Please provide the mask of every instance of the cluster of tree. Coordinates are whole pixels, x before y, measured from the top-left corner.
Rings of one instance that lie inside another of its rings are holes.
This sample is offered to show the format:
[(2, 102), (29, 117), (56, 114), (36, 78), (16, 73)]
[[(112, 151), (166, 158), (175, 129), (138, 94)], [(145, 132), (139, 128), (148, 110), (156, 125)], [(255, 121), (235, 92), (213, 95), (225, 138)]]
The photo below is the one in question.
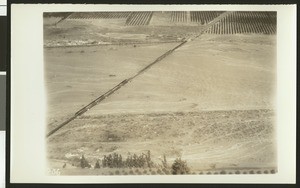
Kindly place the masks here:
[(177, 158), (172, 165), (172, 174), (176, 175), (179, 174), (189, 174), (190, 172), (190, 170), (188, 166), (187, 167), (187, 162), (182, 160), (180, 159), (182, 158)]
[(120, 168), (123, 167), (123, 163), (122, 156), (121, 154), (114, 153), (112, 154), (107, 155), (109, 156), (104, 155), (102, 162), (102, 167), (116, 168)]
[(146, 167), (150, 168), (154, 166), (154, 164), (151, 160), (150, 151), (148, 151), (147, 154), (141, 153), (143, 154), (138, 155), (134, 154), (133, 155), (129, 155), (125, 161), (125, 166), (128, 167), (135, 167), (137, 168)]
[(131, 155), (131, 154), (127, 156), (127, 157), (124, 161), (121, 154), (113, 153), (115, 154), (109, 154), (108, 156), (104, 155), (102, 162), (102, 167), (116, 168), (129, 167), (141, 168), (142, 167), (148, 167), (150, 168), (154, 166), (154, 164), (151, 160), (151, 154), (149, 150), (146, 155), (143, 153), (139, 155), (135, 154)]

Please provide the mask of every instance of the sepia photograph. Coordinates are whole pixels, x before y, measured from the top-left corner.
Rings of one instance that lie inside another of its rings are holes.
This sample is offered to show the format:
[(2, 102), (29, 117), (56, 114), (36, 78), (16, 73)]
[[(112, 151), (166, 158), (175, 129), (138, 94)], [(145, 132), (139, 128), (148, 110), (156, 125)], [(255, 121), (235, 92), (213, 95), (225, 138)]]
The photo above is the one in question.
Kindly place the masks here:
[(73, 175), (174, 175), (189, 174), (194, 175), (213, 174), (273, 174), (277, 172), (275, 125), (276, 111), (275, 105), (276, 87), (276, 12), (243, 11), (129, 11), (127, 12), (47, 12), (43, 13), (45, 79), (47, 102), (47, 142), (47, 157), (50, 174)]
[(296, 89), (296, 43), (295, 6), (273, 5), (140, 5), (25, 5), (12, 5), (11, 28), (11, 134), (10, 175), (12, 183), (195, 183), (291, 183), (295, 182), (296, 154), (296, 113), (295, 109)]

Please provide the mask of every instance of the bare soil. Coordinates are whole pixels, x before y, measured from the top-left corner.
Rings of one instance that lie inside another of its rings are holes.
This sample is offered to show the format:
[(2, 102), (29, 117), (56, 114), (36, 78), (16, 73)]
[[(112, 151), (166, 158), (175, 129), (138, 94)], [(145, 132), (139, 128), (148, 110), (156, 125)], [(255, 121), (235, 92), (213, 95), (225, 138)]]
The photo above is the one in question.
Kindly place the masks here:
[(45, 48), (44, 52), (46, 84), (48, 103), (48, 108), (47, 115), (49, 124), (51, 129), (60, 122), (65, 121), (67, 117), (71, 116), (82, 107), (107, 91), (128, 77), (133, 75), (140, 70), (150, 62), (154, 60), (163, 53), (177, 45), (173, 43), (165, 43), (167, 44), (155, 45), (138, 45), (135, 47), (131, 45), (120, 46), (116, 45), (106, 46), (80, 47), (48, 48)]
[(263, 109), (267, 108), (271, 109), (275, 109), (276, 71), (276, 53), (275, 36), (251, 35), (235, 35), (231, 36), (203, 35), (201, 37), (184, 45), (162, 61), (158, 63), (141, 75), (125, 86), (115, 94), (88, 112), (89, 115), (106, 114), (128, 112), (141, 113), (165, 111), (197, 111), (210, 110)]

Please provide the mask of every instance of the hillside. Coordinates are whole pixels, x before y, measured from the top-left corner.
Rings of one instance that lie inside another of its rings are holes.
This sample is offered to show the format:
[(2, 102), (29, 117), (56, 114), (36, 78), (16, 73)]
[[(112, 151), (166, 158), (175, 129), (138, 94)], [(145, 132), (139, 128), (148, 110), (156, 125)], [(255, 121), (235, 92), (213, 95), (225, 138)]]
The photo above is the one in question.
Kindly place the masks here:
[[(192, 171), (197, 174), (204, 171), (229, 170), (247, 170), (256, 169), (261, 170), (277, 168), (276, 144), (276, 37), (274, 30), (274, 23), (261, 29), (268, 30), (267, 34), (263, 34), (253, 28), (251, 24), (243, 27), (242, 33), (231, 33), (228, 25), (240, 26), (235, 17), (220, 22), (222, 27), (214, 25), (213, 29), (197, 38), (191, 37), (198, 35), (203, 25), (192, 23), (201, 14), (180, 12), (165, 14), (162, 18), (170, 21), (168, 15), (177, 20), (171, 25), (162, 25), (163, 20), (156, 20), (159, 14), (145, 14), (142, 25), (134, 25), (138, 20), (132, 19), (132, 25), (123, 25), (131, 14), (125, 13), (126, 17), (116, 14), (89, 14), (91, 18), (71, 17), (55, 25), (45, 24), (45, 63), (47, 95), (48, 99), (47, 132), (73, 115), (81, 108), (124, 80), (131, 77), (185, 39), (193, 38), (172, 53), (123, 86), (117, 91), (59, 130), (47, 139), (47, 155), (50, 167), (61, 168), (65, 162), (68, 167), (62, 170), (63, 174), (93, 174), (102, 175), (104, 171), (81, 170), (78, 166), (78, 162), (83, 154), (92, 165), (105, 155), (116, 153), (126, 156), (130, 153), (144, 153), (150, 149), (153, 161), (159, 165), (164, 154), (170, 163), (178, 157), (186, 160)], [(245, 16), (254, 19), (256, 14), (241, 13), (232, 15)], [(104, 18), (96, 19), (91, 17), (108, 15), (118, 17), (113, 19)], [(175, 24), (187, 20), (185, 24)], [(246, 33), (251, 30), (255, 33)]]

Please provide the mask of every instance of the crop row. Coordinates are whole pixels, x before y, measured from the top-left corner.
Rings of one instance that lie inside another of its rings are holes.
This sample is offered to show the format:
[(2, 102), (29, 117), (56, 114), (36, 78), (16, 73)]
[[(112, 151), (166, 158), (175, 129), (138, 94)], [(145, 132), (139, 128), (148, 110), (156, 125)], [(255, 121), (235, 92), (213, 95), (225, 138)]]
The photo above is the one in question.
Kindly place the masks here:
[(188, 22), (188, 20), (187, 11), (172, 11), (171, 14), (171, 22)]
[(224, 175), (227, 174), (274, 174), (278, 171), (274, 169), (269, 170), (265, 169), (267, 170), (229, 170), (213, 171), (201, 172), (198, 174), (203, 175), (207, 174), (205, 175), (221, 174), (221, 175), (224, 174)]
[(272, 12), (233, 12), (235, 13), (229, 15), (222, 20), (218, 23), (214, 25), (208, 30), (207, 29), (206, 33), (213, 34), (239, 34), (250, 33), (271, 34), (276, 34), (276, 13)]
[(150, 170), (144, 169), (138, 169), (132, 170), (132, 169), (130, 170), (122, 170), (110, 171), (110, 172), (106, 174), (109, 175), (169, 175), (171, 174), (170, 171), (163, 169), (164, 170), (159, 169), (155, 170), (157, 169), (148, 169)]
[[(92, 169), (88, 169), (95, 174), (100, 175), (111, 175), (109, 176), (118, 175), (168, 175), (172, 175), (172, 171), (170, 169), (155, 167), (153, 168), (108, 168)], [(232, 174), (239, 175), (245, 175), (266, 174), (276, 174), (278, 170), (272, 169), (260, 169), (262, 170), (256, 169), (257, 170), (251, 169), (253, 170), (220, 170), (202, 171), (198, 172), (194, 171), (192, 171), (186, 174), (191, 175), (234, 175)]]
[(154, 12), (132, 12), (129, 16), (126, 21), (126, 25), (148, 25), (152, 17), (153, 13)]
[[(156, 169), (155, 168), (149, 169), (138, 168), (136, 169), (124, 169), (120, 170), (120, 169), (115, 170), (111, 170), (105, 173), (104, 175), (171, 175), (171, 171), (163, 168), (161, 170), (160, 168)], [(225, 171), (227, 170), (216, 171), (218, 170), (212, 171), (208, 171), (196, 173), (197, 172), (191, 172), (187, 174), (194, 175), (218, 175), (235, 174), (239, 175), (246, 174), (275, 174), (277, 171), (274, 169), (270, 170), (233, 170)]]
[(90, 12), (86, 13), (80, 12), (76, 12), (78, 13), (74, 13), (68, 18), (75, 19), (110, 19), (127, 18), (130, 14), (130, 12)]
[(222, 11), (192, 11), (190, 12), (191, 20), (192, 22), (196, 22), (202, 24), (202, 25), (205, 24), (209, 23), (211, 21), (218, 16), (224, 12)]
[(253, 22), (265, 24), (276, 24), (276, 13), (274, 12), (233, 12), (235, 13), (231, 14), (227, 17), (228, 21), (232, 22), (241, 23), (253, 23)]

